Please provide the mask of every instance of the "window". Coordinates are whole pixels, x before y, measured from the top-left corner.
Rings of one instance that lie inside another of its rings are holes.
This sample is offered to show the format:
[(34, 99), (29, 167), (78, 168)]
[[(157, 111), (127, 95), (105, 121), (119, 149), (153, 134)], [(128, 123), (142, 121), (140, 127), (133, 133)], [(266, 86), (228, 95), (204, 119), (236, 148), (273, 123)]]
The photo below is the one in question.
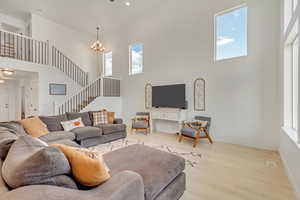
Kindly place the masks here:
[(103, 56), (103, 75), (107, 77), (110, 76), (112, 76), (112, 52), (106, 52), (108, 53), (104, 53)]
[(299, 37), (297, 36), (293, 41), (286, 46), (285, 53), (285, 68), (284, 72), (285, 78), (284, 82), (285, 86), (285, 93), (284, 97), (285, 105), (285, 127), (291, 128), (295, 131), (299, 130), (298, 129), (298, 72), (299, 66), (298, 62), (299, 56)]
[(298, 130), (298, 71), (299, 67), (298, 63), (299, 55), (299, 37), (297, 37), (292, 44), (292, 75), (293, 73), (292, 82), (293, 93), (292, 96), (292, 101), (293, 109), (292, 108), (293, 117), (292, 115), (293, 120), (292, 127), (294, 130)]
[(247, 7), (243, 5), (237, 8), (231, 9), (231, 10), (220, 13), (215, 16), (215, 60), (222, 60), (227, 59), (244, 56), (247, 56), (247, 11), (248, 11)]
[(143, 72), (143, 45), (141, 44), (135, 44), (130, 46), (130, 53), (129, 57), (130, 65), (129, 74), (131, 75), (138, 74)]

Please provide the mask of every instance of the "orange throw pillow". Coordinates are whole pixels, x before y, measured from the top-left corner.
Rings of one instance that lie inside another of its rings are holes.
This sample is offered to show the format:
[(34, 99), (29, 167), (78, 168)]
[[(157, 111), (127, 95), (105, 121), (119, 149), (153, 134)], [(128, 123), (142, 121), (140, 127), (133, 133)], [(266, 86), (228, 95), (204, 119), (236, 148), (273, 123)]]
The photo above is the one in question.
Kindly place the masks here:
[(29, 118), (22, 120), (18, 121), (24, 128), (25, 130), (28, 134), (29, 135), (36, 138), (46, 135), (49, 133), (49, 130), (48, 130), (46, 125), (38, 118), (40, 117), (32, 117), (34, 118)]
[(113, 112), (107, 112), (108, 116), (108, 122), (109, 124), (113, 124), (115, 119), (115, 113)]
[(87, 186), (91, 187), (99, 185), (106, 181), (110, 178), (110, 173), (109, 175), (108, 170), (103, 160), (97, 158), (93, 152), (88, 153), (83, 150), (77, 148), (71, 147), (64, 145), (59, 144), (55, 144), (51, 146), (53, 146), (60, 149), (65, 155), (69, 162), (71, 167), (73, 176), (76, 180), (76, 181), (85, 186)]

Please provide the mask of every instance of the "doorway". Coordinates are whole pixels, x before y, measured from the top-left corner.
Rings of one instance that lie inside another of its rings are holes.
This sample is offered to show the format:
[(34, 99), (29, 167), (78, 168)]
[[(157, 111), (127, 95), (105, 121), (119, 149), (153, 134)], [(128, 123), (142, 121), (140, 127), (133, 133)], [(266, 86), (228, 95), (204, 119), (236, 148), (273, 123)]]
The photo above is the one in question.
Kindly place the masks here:
[(9, 100), (8, 89), (5, 87), (1, 87), (0, 85), (0, 122), (7, 121), (9, 120)]

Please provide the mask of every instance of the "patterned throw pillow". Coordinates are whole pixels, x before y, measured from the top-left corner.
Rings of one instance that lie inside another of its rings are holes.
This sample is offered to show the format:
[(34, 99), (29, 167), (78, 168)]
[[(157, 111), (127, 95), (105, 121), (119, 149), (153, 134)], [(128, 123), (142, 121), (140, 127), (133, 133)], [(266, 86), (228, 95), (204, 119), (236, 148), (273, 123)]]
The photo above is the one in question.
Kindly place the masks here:
[(93, 125), (95, 126), (103, 124), (108, 124), (108, 112), (104, 110), (103, 111), (95, 112), (93, 112)]
[(62, 125), (65, 131), (70, 131), (76, 128), (83, 127), (84, 127), (84, 125), (81, 118), (78, 118), (78, 119), (67, 121), (61, 122)]

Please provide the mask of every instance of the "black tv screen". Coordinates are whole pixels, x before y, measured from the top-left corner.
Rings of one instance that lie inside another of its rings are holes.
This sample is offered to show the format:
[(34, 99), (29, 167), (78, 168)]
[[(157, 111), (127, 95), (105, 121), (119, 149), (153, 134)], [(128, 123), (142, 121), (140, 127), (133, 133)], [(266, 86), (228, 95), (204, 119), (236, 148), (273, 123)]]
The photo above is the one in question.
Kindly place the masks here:
[(155, 86), (152, 89), (152, 106), (155, 107), (159, 107), (178, 108), (185, 109), (186, 105), (186, 99), (185, 84), (179, 84), (177, 85)]

